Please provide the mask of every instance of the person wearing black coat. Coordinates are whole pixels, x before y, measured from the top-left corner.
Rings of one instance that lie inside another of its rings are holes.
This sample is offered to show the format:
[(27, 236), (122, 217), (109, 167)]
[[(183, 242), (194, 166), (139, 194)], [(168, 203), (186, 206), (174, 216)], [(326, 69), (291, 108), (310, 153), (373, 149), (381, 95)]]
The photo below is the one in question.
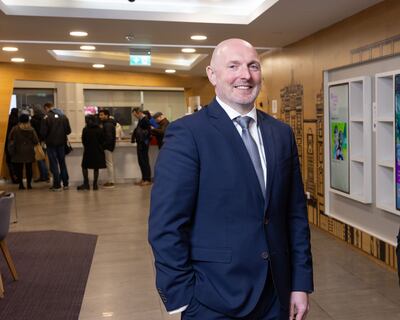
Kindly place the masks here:
[(104, 109), (99, 111), (99, 118), (101, 121), (105, 139), (104, 144), (106, 164), (108, 173), (108, 181), (102, 185), (107, 188), (113, 188), (115, 183), (115, 178), (113, 160), (113, 152), (115, 148), (116, 142), (116, 121), (110, 117), (110, 113), (108, 109)]
[(41, 124), (41, 135), (45, 142), (47, 147), (47, 153), (49, 160), (50, 170), (53, 176), (53, 185), (51, 189), (53, 191), (62, 191), (61, 184), (61, 179), (63, 184), (63, 189), (68, 189), (69, 181), (69, 177), (65, 157), (65, 148), (67, 141), (67, 137), (71, 132), (69, 121), (61, 109), (57, 108), (51, 103), (45, 103), (44, 106), (45, 111), (47, 112)]
[(27, 189), (32, 189), (31, 183), (32, 179), (32, 164), (35, 160), (35, 155), (34, 146), (39, 143), (39, 140), (34, 129), (31, 126), (29, 122), (29, 116), (26, 114), (21, 114), (19, 117), (19, 123), (13, 127), (9, 135), (8, 149), (11, 155), (11, 160), (16, 170), (19, 183), (19, 189), (25, 189), (23, 182), (23, 167), (25, 166), (27, 185)]
[(87, 115), (85, 118), (86, 125), (83, 129), (82, 134), (83, 154), (82, 163), (81, 162), (83, 177), (84, 179), (83, 184), (77, 187), (78, 190), (90, 190), (88, 174), (88, 169), (94, 169), (93, 190), (98, 190), (98, 183), (99, 169), (106, 168), (105, 156), (104, 149), (104, 134), (103, 130), (99, 125), (97, 119), (94, 115)]
[[(43, 142), (42, 146), (44, 151), (46, 151), (46, 150), (43, 137), (41, 135), (41, 125), (45, 115), (43, 110), (38, 106), (34, 106), (33, 108), (34, 114), (31, 118), (30, 122), (32, 127), (33, 127), (41, 143)], [(35, 182), (39, 182), (44, 181), (49, 182), (49, 171), (45, 159), (41, 160), (37, 160), (38, 170), (39, 168), (40, 177), (36, 180), (33, 181)]]
[(146, 186), (151, 184), (151, 170), (149, 162), (149, 148), (151, 133), (151, 128), (149, 120), (145, 115), (140, 107), (134, 107), (132, 111), (133, 116), (137, 118), (138, 122), (137, 126), (133, 132), (131, 140), (132, 143), (136, 142), (137, 146), (137, 153), (138, 161), (142, 176), (142, 179), (134, 184), (141, 186)]
[(6, 161), (12, 183), (19, 183), (18, 178), (16, 172), (16, 170), (11, 160), (11, 155), (9, 151), (8, 150), (9, 136), (11, 131), (14, 126), (18, 124), (18, 109), (16, 108), (12, 108), (9, 115), (8, 122), (6, 137), (5, 145), (5, 149)]

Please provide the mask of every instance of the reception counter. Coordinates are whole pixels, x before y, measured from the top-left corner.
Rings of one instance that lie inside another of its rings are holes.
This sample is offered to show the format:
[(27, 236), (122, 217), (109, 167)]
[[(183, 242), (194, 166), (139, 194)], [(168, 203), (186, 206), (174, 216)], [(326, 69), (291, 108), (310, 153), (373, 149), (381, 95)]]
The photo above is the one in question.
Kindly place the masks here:
[[(113, 153), (115, 177), (117, 183), (129, 183), (141, 178), (141, 174), (137, 157), (136, 144), (133, 144), (128, 141), (117, 141), (115, 149)], [(66, 161), (71, 185), (75, 185), (81, 183), (83, 179), (82, 174), (81, 164), (83, 153), (83, 146), (81, 142), (77, 142), (71, 141), (73, 151), (66, 156)], [(149, 155), (152, 172), (152, 176), (154, 173), (154, 166), (158, 152), (158, 146), (150, 146)], [(107, 181), (107, 169), (100, 169), (99, 182), (103, 183)], [(91, 182), (93, 178), (92, 170), (89, 170), (89, 178)]]

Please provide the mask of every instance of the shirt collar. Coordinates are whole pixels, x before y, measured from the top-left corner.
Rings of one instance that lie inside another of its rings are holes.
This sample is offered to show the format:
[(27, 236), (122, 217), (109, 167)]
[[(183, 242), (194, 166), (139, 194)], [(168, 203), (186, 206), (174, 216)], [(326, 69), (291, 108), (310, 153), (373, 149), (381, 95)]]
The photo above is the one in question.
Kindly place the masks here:
[(217, 95), (216, 99), (217, 101), (223, 109), (227, 114), (232, 121), (236, 118), (242, 116), (247, 116), (252, 118), (257, 125), (257, 113), (255, 105), (248, 113), (243, 115), (238, 112), (228, 105), (229, 104), (224, 103)]

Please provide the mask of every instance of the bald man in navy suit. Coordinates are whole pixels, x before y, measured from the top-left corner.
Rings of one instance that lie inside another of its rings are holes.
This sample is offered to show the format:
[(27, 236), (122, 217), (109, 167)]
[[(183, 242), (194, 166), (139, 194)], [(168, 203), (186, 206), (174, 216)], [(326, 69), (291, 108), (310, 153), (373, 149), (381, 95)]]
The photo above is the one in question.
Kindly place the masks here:
[(309, 228), (304, 194), (295, 139), (291, 127), (254, 108), (254, 103), (260, 91), (262, 74), (259, 57), (252, 45), (242, 39), (228, 39), (219, 44), (214, 51), (207, 73), (209, 80), (215, 88), (216, 97), (207, 107), (192, 115), (184, 117), (172, 123), (167, 130), (164, 145), (160, 152), (156, 166), (149, 221), (149, 241), (152, 247), (155, 259), (157, 289), (169, 313), (181, 312), (183, 320), (221, 320), (225, 319), (272, 320), (305, 319), (309, 306), (308, 296), (313, 290), (313, 278)]

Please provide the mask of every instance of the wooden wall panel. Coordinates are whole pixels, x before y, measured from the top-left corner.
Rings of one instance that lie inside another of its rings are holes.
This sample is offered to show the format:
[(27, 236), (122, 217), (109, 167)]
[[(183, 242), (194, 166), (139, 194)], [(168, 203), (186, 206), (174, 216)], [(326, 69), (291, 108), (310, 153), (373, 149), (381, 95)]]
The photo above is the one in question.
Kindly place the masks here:
[[(271, 113), (271, 100), (278, 99), (278, 109), (282, 108), (282, 103), (280, 95), (282, 89), (294, 83), (303, 86), (303, 118), (305, 123), (303, 127), (304, 144), (303, 154), (307, 156), (307, 136), (312, 135), (317, 145), (314, 152), (316, 157), (308, 157), (314, 162), (310, 164), (306, 156), (302, 164), (306, 187), (306, 191), (312, 191), (313, 182), (309, 182), (311, 165), (315, 166), (314, 171), (320, 174), (323, 167), (321, 160), (323, 156), (323, 141), (317, 133), (321, 124), (321, 110), (323, 71), (357, 62), (365, 61), (384, 56), (388, 56), (400, 51), (400, 40), (396, 40), (380, 45), (371, 45), (391, 38), (400, 34), (400, 1), (394, 0), (387, 0), (312, 35), (300, 41), (261, 57), (264, 83), (263, 92), (267, 105), (265, 110)], [(317, 200), (308, 202), (309, 217), (310, 222), (372, 256), (384, 262), (392, 268), (396, 268), (394, 247), (364, 232), (324, 214), (324, 199), (322, 193), (317, 191)], [(317, 190), (321, 191), (324, 181), (317, 181)], [(357, 50), (366, 46), (365, 50)]]

